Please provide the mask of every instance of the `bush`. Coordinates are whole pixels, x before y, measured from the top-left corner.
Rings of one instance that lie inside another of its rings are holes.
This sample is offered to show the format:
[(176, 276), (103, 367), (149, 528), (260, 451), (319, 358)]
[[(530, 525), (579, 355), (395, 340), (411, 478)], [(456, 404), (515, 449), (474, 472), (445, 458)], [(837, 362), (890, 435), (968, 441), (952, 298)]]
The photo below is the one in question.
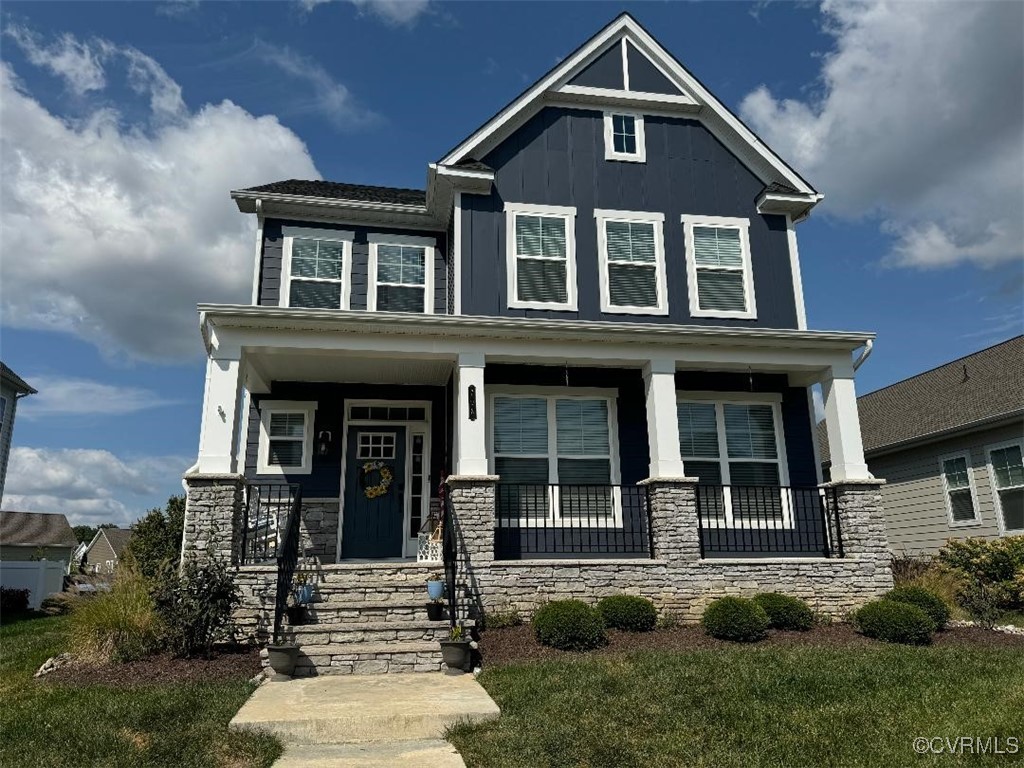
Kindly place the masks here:
[(27, 612), (29, 607), (30, 590), (26, 589), (19, 589), (0, 587), (0, 616), (8, 616), (21, 614)]
[(778, 593), (762, 593), (754, 596), (753, 601), (763, 609), (768, 617), (771, 629), (807, 631), (812, 628), (814, 621), (814, 614), (804, 601), (794, 597)]
[(165, 511), (154, 508), (132, 526), (132, 532), (126, 548), (126, 554), (134, 558), (143, 574), (150, 580), (155, 580), (159, 577), (164, 566), (169, 563), (177, 567), (180, 561), (184, 522), (185, 500), (184, 496), (173, 496), (168, 499)]
[(887, 642), (920, 645), (930, 643), (934, 627), (932, 619), (920, 608), (913, 604), (884, 599), (868, 603), (855, 612), (853, 616), (855, 625), (864, 635)]
[(45, 614), (53, 616), (60, 615), (66, 615), (72, 612), (79, 599), (73, 594), (67, 592), (63, 592), (49, 596), (42, 601), (40, 607), (40, 611)]
[(71, 615), (71, 648), (78, 654), (98, 660), (119, 662), (136, 660), (157, 651), (162, 631), (162, 625), (149, 592), (149, 584), (138, 571), (121, 563), (111, 589), (82, 602)]
[(985, 585), (998, 607), (1011, 610), (1024, 608), (1024, 536), (1013, 536), (990, 540), (973, 538), (948, 541), (938, 555), (939, 561), (961, 573), (965, 578), (978, 580)]
[(716, 638), (741, 642), (753, 642), (764, 638), (770, 623), (768, 615), (763, 608), (752, 600), (731, 596), (712, 601), (705, 610), (702, 619), (702, 624), (708, 634)]
[(604, 598), (597, 603), (597, 610), (601, 615), (607, 627), (629, 631), (642, 632), (654, 630), (658, 620), (658, 614), (653, 602), (645, 598), (627, 595), (616, 595)]
[(510, 609), (505, 611), (489, 612), (484, 615), (483, 626), (484, 629), (497, 629), (520, 626), (524, 623), (522, 617), (516, 609)]
[(581, 651), (594, 649), (607, 643), (603, 618), (596, 609), (578, 600), (561, 600), (550, 602), (540, 608), (533, 617), (532, 624), (537, 640), (542, 644), (561, 649)]
[(976, 577), (967, 581), (958, 594), (958, 602), (973, 622), (987, 629), (992, 629), (999, 620), (1003, 613), (999, 608), (992, 589), (981, 580)]
[(230, 620), (233, 609), (239, 601), (238, 590), (231, 575), (224, 564), (215, 560), (207, 564), (199, 564), (194, 560), (188, 560), (179, 572), (172, 564), (166, 562), (152, 591), (157, 611), (166, 626), (165, 641), (175, 655), (188, 658), (200, 654), (208, 656), (214, 643), (221, 637)]
[(884, 595), (883, 599), (915, 605), (924, 611), (932, 621), (938, 631), (944, 629), (950, 617), (950, 609), (942, 599), (928, 590), (918, 586), (902, 586), (894, 589)]

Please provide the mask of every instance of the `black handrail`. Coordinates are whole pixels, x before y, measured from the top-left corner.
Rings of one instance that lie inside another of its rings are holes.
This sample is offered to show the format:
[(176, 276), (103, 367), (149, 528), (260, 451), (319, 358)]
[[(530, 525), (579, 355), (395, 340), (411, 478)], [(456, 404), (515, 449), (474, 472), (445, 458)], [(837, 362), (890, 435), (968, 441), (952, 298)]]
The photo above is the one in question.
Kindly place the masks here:
[(276, 557), (277, 573), (274, 626), (274, 642), (280, 644), (284, 616), (287, 606), (287, 601), (298, 559), (299, 541), (299, 525), (301, 514), (301, 486), (296, 486)]
[(246, 496), (242, 517), (239, 561), (240, 565), (269, 564), (278, 557), (285, 532), (288, 514), (293, 507), (300, 488), (298, 484), (276, 483), (251, 483), (246, 486)]
[(458, 566), (457, 557), (457, 538), (454, 507), (451, 498), (451, 488), (446, 484), (441, 488), (444, 496), (443, 511), (441, 522), (442, 528), (442, 552), (444, 569), (449, 621), (452, 628), (456, 626), (458, 619), (457, 615), (456, 582)]

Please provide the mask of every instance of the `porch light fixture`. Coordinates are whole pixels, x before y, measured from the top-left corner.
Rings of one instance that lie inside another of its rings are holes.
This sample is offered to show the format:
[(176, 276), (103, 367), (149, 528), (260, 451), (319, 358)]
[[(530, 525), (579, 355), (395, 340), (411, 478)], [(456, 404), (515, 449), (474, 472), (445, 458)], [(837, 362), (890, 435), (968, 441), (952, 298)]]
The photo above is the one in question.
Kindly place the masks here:
[(324, 456), (328, 453), (332, 439), (332, 432), (324, 430), (318, 433), (317, 440), (317, 451), (319, 456)]

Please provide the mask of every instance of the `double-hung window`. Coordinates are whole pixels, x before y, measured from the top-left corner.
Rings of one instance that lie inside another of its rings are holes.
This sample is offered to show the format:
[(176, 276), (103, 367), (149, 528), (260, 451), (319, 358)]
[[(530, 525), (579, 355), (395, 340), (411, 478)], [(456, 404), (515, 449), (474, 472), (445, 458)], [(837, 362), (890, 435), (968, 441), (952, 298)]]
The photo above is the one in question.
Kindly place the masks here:
[(501, 476), (498, 506), (502, 524), (529, 525), (531, 521), (546, 521), (565, 525), (603, 527), (621, 524), (621, 508), (614, 486), (618, 483), (618, 461), (613, 449), (614, 423), (614, 399), (610, 396), (518, 394), (498, 394), (492, 398), (492, 451), (495, 473)]
[(995, 501), (996, 511), (999, 516), (1000, 530), (1005, 534), (1019, 534), (1024, 532), (1024, 460), (1022, 456), (1023, 441), (1018, 440), (987, 447), (989, 467)]
[(681, 399), (677, 406), (680, 449), (686, 473), (699, 479), (701, 485), (714, 487), (702, 491), (702, 498), (715, 514), (719, 524), (728, 527), (786, 527), (792, 524), (788, 498), (778, 489), (789, 484), (779, 402), (717, 401), (695, 397)]
[(690, 311), (692, 317), (756, 319), (756, 305), (754, 293), (749, 238), (749, 219), (683, 215)]
[(283, 276), (282, 295), (285, 306), (328, 309), (347, 309), (349, 300), (349, 285), (351, 273), (351, 232), (332, 231), (319, 236), (286, 236), (284, 248), (285, 267)]
[(658, 213), (615, 211), (598, 209), (594, 211), (598, 229), (599, 256), (601, 267), (601, 307), (603, 312), (637, 314), (667, 314), (667, 302), (663, 228), (664, 214)]
[(310, 402), (265, 400), (260, 402), (260, 438), (258, 447), (257, 474), (310, 474), (312, 464), (312, 443), (316, 402)]
[(433, 269), (434, 240), (420, 237), (371, 235), (370, 240), (368, 310), (376, 311), (431, 313), (433, 308)]
[(630, 113), (605, 112), (604, 120), (605, 159), (638, 162), (645, 162), (646, 157), (643, 115)]
[(980, 523), (975, 485), (971, 473), (970, 453), (965, 451), (939, 458), (950, 527)]
[(508, 303), (511, 308), (534, 308), (560, 310), (576, 310), (575, 223), (576, 208), (556, 206), (540, 206), (510, 203), (505, 205), (507, 234)]

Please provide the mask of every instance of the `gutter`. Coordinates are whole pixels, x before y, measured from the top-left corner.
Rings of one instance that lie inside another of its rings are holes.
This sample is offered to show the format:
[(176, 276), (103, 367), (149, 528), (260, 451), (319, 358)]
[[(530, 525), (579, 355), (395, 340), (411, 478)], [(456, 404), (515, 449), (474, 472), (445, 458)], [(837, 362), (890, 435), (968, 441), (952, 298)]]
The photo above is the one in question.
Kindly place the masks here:
[(1024, 408), (986, 417), (952, 427), (919, 435), (900, 441), (881, 446), (865, 451), (865, 458), (875, 458), (916, 446), (934, 442), (959, 433), (969, 433), (992, 427), (1015, 424), (1024, 416)]
[(873, 339), (868, 339), (863, 346), (863, 350), (859, 357), (853, 363), (853, 369), (855, 373), (872, 353), (873, 347)]

